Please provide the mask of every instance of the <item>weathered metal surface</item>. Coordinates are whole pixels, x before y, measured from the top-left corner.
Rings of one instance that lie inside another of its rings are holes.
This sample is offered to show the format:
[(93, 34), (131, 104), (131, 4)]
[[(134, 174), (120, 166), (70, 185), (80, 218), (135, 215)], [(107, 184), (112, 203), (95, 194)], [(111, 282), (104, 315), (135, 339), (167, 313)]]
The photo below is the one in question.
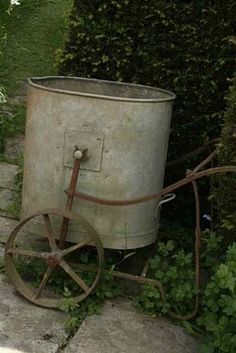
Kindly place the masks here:
[[(82, 289), (82, 293), (74, 297), (73, 300), (76, 304), (86, 298), (94, 289), (101, 278), (103, 267), (104, 253), (102, 244), (100, 239), (96, 232), (92, 227), (85, 219), (66, 210), (54, 209), (45, 209), (36, 213), (25, 219), (20, 223), (16, 227), (11, 234), (6, 246), (5, 253), (5, 263), (7, 272), (10, 279), (15, 286), (18, 292), (31, 302), (40, 306), (51, 308), (58, 308), (60, 307), (63, 296), (54, 295), (50, 289), (50, 295), (44, 291), (49, 280), (55, 268), (61, 267), (77, 285)], [(96, 276), (89, 287), (83, 280), (65, 260), (65, 256), (83, 247), (92, 244), (96, 247), (98, 260)], [(18, 236), (22, 228), (33, 220), (38, 217), (43, 219), (44, 225), (44, 235), (48, 240), (50, 251), (48, 252), (37, 250), (33, 250), (25, 249), (23, 245), (18, 246)], [(55, 228), (52, 220), (52, 216), (59, 216), (61, 222), (66, 219), (71, 222), (75, 222), (86, 231), (87, 236), (85, 240), (79, 242), (75, 245), (63, 250), (58, 248), (55, 236), (57, 232), (57, 228)], [(45, 273), (42, 273), (42, 279), (40, 285), (36, 288), (23, 278), (17, 266), (21, 257), (35, 258), (40, 259), (47, 264), (47, 269)]]
[[(75, 141), (80, 148), (80, 139), (83, 147), (88, 148), (88, 159), (83, 161), (77, 188), (84, 193), (89, 193), (99, 198), (124, 200), (125, 199), (137, 198), (143, 195), (158, 193), (162, 189), (167, 149), (171, 114), (173, 101), (175, 97), (172, 93), (150, 87), (95, 80), (68, 78), (36, 78), (29, 81), (25, 152), (25, 161), (22, 212), (23, 218), (38, 209), (42, 209), (46, 207), (64, 207), (65, 197), (61, 191), (68, 187), (71, 173), (71, 160), (69, 155), (73, 149)], [(158, 228), (158, 218), (155, 219), (156, 200), (143, 204), (123, 208), (117, 207), (110, 208), (105, 205), (93, 204), (84, 200), (75, 200), (73, 207), (74, 211), (79, 213), (91, 223), (101, 237), (104, 247), (119, 249), (139, 248), (154, 243)], [(78, 242), (78, 229), (74, 228), (68, 231), (68, 240)]]

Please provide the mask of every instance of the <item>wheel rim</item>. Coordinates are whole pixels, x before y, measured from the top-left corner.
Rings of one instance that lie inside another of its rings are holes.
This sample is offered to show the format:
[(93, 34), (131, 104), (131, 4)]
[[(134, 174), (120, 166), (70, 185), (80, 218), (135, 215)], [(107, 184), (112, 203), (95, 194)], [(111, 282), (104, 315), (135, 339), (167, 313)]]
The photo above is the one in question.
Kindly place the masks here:
[[(104, 252), (101, 240), (92, 226), (82, 217), (66, 210), (54, 209), (46, 209), (36, 213), (25, 219), (14, 229), (10, 236), (5, 249), (5, 262), (7, 274), (14, 285), (17, 291), (27, 299), (37, 305), (50, 308), (60, 308), (63, 298), (51, 298), (44, 295), (43, 293), (49, 281), (55, 270), (59, 268), (65, 272), (69, 278), (83, 291), (79, 295), (72, 297), (73, 303), (78, 303), (87, 297), (91, 293), (98, 283), (101, 277), (102, 273), (104, 257)], [(48, 252), (34, 251), (16, 247), (16, 240), (19, 233), (25, 225), (37, 217), (42, 217), (44, 221), (45, 233), (49, 248)], [(69, 255), (86, 246), (93, 246), (97, 253), (97, 260), (98, 264), (96, 270), (96, 276), (89, 285), (78, 275), (65, 258)], [(58, 248), (56, 238), (51, 221), (51, 216), (66, 218), (71, 222), (77, 223), (87, 233), (87, 239), (82, 240), (66, 249), (61, 250)], [(46, 271), (43, 271), (39, 286), (35, 289), (25, 281), (17, 268), (16, 258), (23, 257), (38, 259), (47, 265)]]

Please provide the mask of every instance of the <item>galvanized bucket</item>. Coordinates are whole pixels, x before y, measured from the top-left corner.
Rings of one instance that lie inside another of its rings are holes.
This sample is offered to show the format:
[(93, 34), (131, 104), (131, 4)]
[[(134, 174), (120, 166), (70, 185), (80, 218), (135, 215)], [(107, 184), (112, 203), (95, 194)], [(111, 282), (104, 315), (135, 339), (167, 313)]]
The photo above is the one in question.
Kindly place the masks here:
[[(153, 87), (91, 79), (69, 77), (44, 77), (29, 79), (25, 151), (25, 160), (22, 207), (22, 218), (37, 210), (52, 207), (64, 207), (66, 196), (62, 191), (68, 187), (72, 168), (74, 145), (88, 149), (88, 157), (82, 164), (77, 187), (80, 191), (100, 198), (124, 200), (155, 193), (162, 190), (168, 144), (169, 132), (173, 101), (175, 97), (173, 93)], [(84, 216), (99, 234), (105, 248), (120, 249), (140, 248), (155, 242), (158, 230), (158, 218), (155, 214), (157, 201), (151, 201), (143, 204), (123, 207), (99, 205), (76, 199), (72, 209)], [(68, 240), (76, 242), (83, 236), (77, 228), (70, 228), (68, 234)], [(40, 225), (33, 230), (40, 233)]]

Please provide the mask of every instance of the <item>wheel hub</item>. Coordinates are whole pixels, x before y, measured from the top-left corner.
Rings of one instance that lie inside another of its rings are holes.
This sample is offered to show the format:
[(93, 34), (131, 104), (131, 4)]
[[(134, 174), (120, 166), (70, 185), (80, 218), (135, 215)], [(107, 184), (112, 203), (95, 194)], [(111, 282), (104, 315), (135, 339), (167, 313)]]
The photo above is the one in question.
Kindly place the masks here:
[(53, 253), (55, 254), (50, 254), (47, 259), (47, 263), (49, 267), (53, 268), (59, 265), (62, 259), (62, 256), (58, 253)]

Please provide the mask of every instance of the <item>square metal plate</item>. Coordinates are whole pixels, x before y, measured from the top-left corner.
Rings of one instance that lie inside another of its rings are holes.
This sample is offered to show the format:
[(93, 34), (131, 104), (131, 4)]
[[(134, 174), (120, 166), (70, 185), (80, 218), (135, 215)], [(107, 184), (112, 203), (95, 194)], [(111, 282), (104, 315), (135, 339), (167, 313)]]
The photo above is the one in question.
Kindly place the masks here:
[(72, 168), (74, 160), (73, 157), (75, 146), (78, 146), (79, 149), (83, 149), (87, 148), (88, 150), (86, 158), (81, 165), (81, 169), (85, 170), (94, 171), (101, 171), (101, 165), (103, 149), (104, 139), (104, 135), (95, 133), (84, 132), (77, 130), (65, 130), (64, 147), (64, 166)]

